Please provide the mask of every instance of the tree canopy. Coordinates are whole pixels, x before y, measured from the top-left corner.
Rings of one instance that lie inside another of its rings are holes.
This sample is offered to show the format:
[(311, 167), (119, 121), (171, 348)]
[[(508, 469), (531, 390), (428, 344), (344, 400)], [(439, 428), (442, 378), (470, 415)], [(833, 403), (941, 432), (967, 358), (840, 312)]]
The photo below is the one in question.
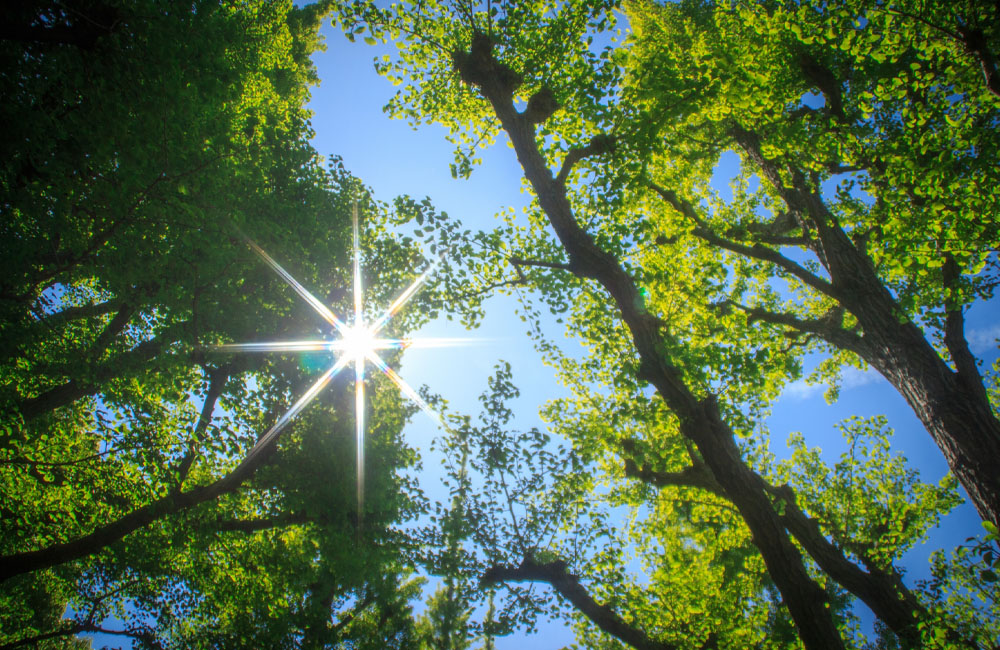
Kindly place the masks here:
[[(511, 224), (476, 240), (490, 249), (489, 263), (467, 270), (483, 289), (529, 283), (589, 349), (583, 360), (561, 355), (540, 331), (540, 343), (578, 397), (550, 405), (551, 421), (609, 480), (637, 479), (656, 488), (639, 512), (655, 512), (678, 486), (724, 500), (768, 576), (726, 612), (776, 603), (805, 648), (855, 645), (838, 593), (864, 601), (903, 645), (993, 645), (990, 614), (983, 612), (970, 629), (967, 611), (940, 615), (906, 585), (892, 562), (955, 500), (947, 485), (913, 487), (906, 500), (920, 511), (878, 506), (863, 524), (837, 520), (846, 511), (807, 502), (817, 480), (827, 498), (873, 502), (872, 488), (851, 484), (870, 496), (836, 497), (830, 474), (779, 470), (760, 438), (760, 414), (801, 370), (803, 354), (820, 349), (830, 353), (818, 376), (832, 379), (842, 364), (872, 365), (911, 405), (991, 531), (998, 522), (996, 475), (998, 420), (982, 370), (964, 335), (964, 310), (991, 297), (996, 281), (995, 145), (997, 118), (993, 55), (997, 41), (993, 9), (979, 4), (934, 7), (919, 13), (891, 3), (625, 3), (629, 37), (607, 45), (615, 3), (405, 3), (386, 9), (358, 2), (345, 18), (347, 29), (393, 40), (399, 53), (378, 64), (381, 72), (403, 86), (388, 108), (404, 119), (444, 124), (457, 146), (454, 174), (470, 174), (478, 151), (502, 134), (511, 144), (536, 200), (529, 228)], [(732, 150), (742, 159), (730, 201), (708, 184), (720, 156)], [(519, 569), (501, 569), (489, 575), (557, 582), (555, 567), (542, 571), (530, 548)], [(603, 621), (555, 587), (606, 633), (643, 648), (656, 624), (644, 622), (645, 637), (624, 637), (621, 621)], [(657, 536), (639, 537), (663, 563), (672, 536), (661, 527)], [(711, 648), (722, 633), (715, 621), (685, 642)], [(845, 428), (854, 441), (876, 434), (881, 425), (859, 422)], [(620, 572), (608, 571), (609, 600), (622, 602)], [(703, 554), (708, 544), (694, 532), (680, 538)], [(879, 532), (859, 545), (859, 529)], [(581, 558), (578, 573), (595, 570)]]
[[(250, 459), (243, 456), (312, 381), (309, 376), (333, 361), (323, 352), (297, 358), (212, 352), (214, 344), (312, 336), (324, 325), (243, 241), (251, 236), (340, 312), (347, 310), (350, 279), (350, 210), (359, 203), (366, 214), (367, 270), (381, 281), (372, 298), (386, 303), (420, 271), (422, 257), (382, 228), (381, 211), (361, 184), (335, 160), (327, 170), (309, 142), (308, 86), (317, 80), (310, 60), (325, 5), (296, 9), (288, 3), (52, 3), (22, 4), (6, 24), (2, 45), (4, 102), (3, 222), (2, 355), (2, 559), (3, 600), (0, 644), (58, 647), (80, 631), (130, 636), (135, 647), (321, 647), (350, 638), (353, 607), (390, 607), (405, 589), (397, 523), (422, 510), (420, 496), (400, 471), (416, 460), (399, 435), (409, 411), (386, 381), (369, 396), (368, 509), (357, 513), (351, 410), (347, 382), (341, 378), (281, 437)], [(408, 329), (425, 317), (419, 310), (401, 315), (393, 325)]]
[[(78, 633), (116, 634), (138, 648), (494, 648), (495, 638), (535, 627), (540, 617), (571, 615), (581, 646), (598, 648), (995, 648), (1000, 645), (997, 375), (969, 347), (965, 314), (991, 301), (998, 277), (1000, 100), (998, 11), (982, 2), (652, 2), (339, 2), (38, 1), (13, 8), (0, 34), (3, 134), (0, 306), (0, 556), (0, 647), (87, 647)], [(392, 321), (395, 333), (413, 330), (443, 309), (474, 325), (491, 294), (522, 287), (522, 310), (538, 349), (570, 394), (543, 404), (544, 431), (515, 426), (518, 369), (501, 362), (486, 383), (477, 419), (427, 395), (446, 423), (436, 444), (445, 462), (448, 499), (430, 504), (413, 476), (419, 460), (400, 433), (414, 411), (383, 378), (367, 394), (366, 501), (358, 511), (353, 383), (340, 376), (280, 436), (260, 447), (255, 444), (332, 361), (332, 354), (231, 354), (218, 344), (311, 338), (329, 329), (254, 252), (257, 244), (338, 314), (349, 313), (351, 213), (359, 208), (371, 302), (386, 304), (421, 271), (422, 249), (445, 252), (439, 285)], [(481, 151), (500, 139), (510, 143), (533, 199), (525, 220), (503, 213), (495, 229), (472, 233), (424, 199), (382, 203), (336, 159), (326, 165), (312, 147), (308, 101), (321, 22), (330, 16), (351, 40), (387, 41), (396, 48), (375, 67), (400, 87), (386, 110), (410, 122), (442, 124), (455, 147), (454, 177), (473, 175)], [(953, 471), (937, 482), (925, 480), (896, 450), (886, 418), (849, 418), (837, 430), (848, 451), (832, 465), (800, 434), (780, 454), (763, 422), (779, 394), (821, 356), (811, 375), (835, 400), (842, 367), (872, 367), (901, 393)], [(984, 521), (985, 534), (931, 557), (932, 580), (909, 580), (903, 559), (966, 495)], [(721, 159), (740, 159), (728, 193), (715, 180)], [(584, 345), (580, 355), (559, 348), (560, 325)], [(859, 603), (874, 613), (874, 626), (861, 626)]]

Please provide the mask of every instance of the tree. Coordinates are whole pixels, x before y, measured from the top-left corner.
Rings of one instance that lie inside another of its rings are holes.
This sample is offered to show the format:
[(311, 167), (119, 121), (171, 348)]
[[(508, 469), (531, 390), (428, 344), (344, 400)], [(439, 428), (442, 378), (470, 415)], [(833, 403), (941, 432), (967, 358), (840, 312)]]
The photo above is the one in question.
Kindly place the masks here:
[[(989, 300), (996, 285), (997, 179), (998, 103), (991, 71), (980, 72), (1000, 44), (993, 10), (982, 4), (926, 3), (922, 8), (858, 2), (825, 11), (738, 4), (733, 13), (705, 13), (694, 5), (664, 6), (638, 2), (627, 7), (635, 32), (623, 94), (634, 111), (623, 139), (647, 165), (630, 180), (648, 185), (664, 205), (652, 219), (661, 236), (679, 238), (668, 248), (705, 246), (722, 252), (735, 277), (717, 301), (720, 308), (742, 311), (741, 317), (771, 325), (768, 331), (832, 352), (836, 363), (866, 363), (879, 371), (904, 397), (935, 441), (984, 520), (1000, 522), (1000, 482), (986, 460), (1000, 453), (1000, 423), (965, 335), (964, 312), (976, 301)], [(703, 186), (720, 151), (739, 151), (744, 173), (735, 199), (716, 209), (702, 209)], [(818, 109), (802, 101), (811, 92), (824, 101)], [(756, 288), (787, 281), (787, 293)], [(752, 176), (761, 181), (755, 191), (747, 184)]]
[[(243, 238), (251, 236), (340, 312), (346, 311), (351, 207), (359, 201), (366, 214), (366, 270), (379, 281), (370, 298), (387, 304), (423, 264), (416, 249), (383, 230), (384, 210), (335, 159), (327, 171), (309, 143), (308, 86), (317, 79), (310, 61), (325, 3), (297, 9), (291, 3), (41, 2), (18, 5), (1, 34), (3, 134), (1, 251), (6, 265), (0, 289), (0, 417), (0, 489), (3, 495), (0, 554), (0, 645), (67, 644), (74, 634), (101, 630), (132, 637), (136, 647), (214, 647), (267, 639), (277, 648), (301, 642), (318, 648), (355, 635), (351, 619), (400, 601), (397, 522), (420, 511), (419, 493), (398, 472), (415, 459), (398, 434), (409, 413), (387, 381), (369, 394), (368, 406), (377, 417), (368, 438), (367, 509), (357, 513), (353, 441), (346, 382), (338, 383), (278, 439), (247, 460), (247, 451), (314, 379), (317, 365), (331, 362), (323, 353), (298, 358), (226, 355), (210, 351), (218, 343), (315, 336), (321, 322), (254, 254)], [(425, 319), (428, 308), (400, 314), (392, 325), (402, 332)], [(345, 554), (348, 541), (359, 539), (365, 551)]]
[[(510, 280), (495, 270), (479, 286), (533, 282), (557, 311), (573, 303), (572, 326), (591, 346), (592, 354), (583, 364), (563, 359), (565, 379), (585, 386), (581, 393), (593, 399), (585, 383), (598, 380), (616, 395), (608, 406), (590, 412), (621, 427), (634, 421), (658, 424), (642, 432), (646, 449), (666, 471), (645, 465), (624, 431), (611, 431), (600, 443), (625, 461), (625, 472), (656, 485), (684, 485), (721, 496), (736, 508), (805, 647), (844, 647), (829, 590), (822, 589), (796, 543), (827, 576), (867, 604), (908, 646), (924, 642), (929, 615), (892, 566), (829, 539), (831, 523), (809, 517), (792, 492), (767, 480), (768, 467), (737, 441), (752, 436), (754, 410), (762, 409), (796, 368), (796, 361), (749, 310), (732, 308), (726, 321), (704, 299), (754, 289), (767, 295), (766, 273), (726, 282), (726, 247), (656, 249), (698, 229), (699, 204), (658, 183), (650, 190), (650, 169), (676, 169), (692, 187), (723, 148), (682, 155), (684, 142), (664, 145), (657, 132), (643, 141), (643, 126), (659, 127), (660, 112), (630, 112), (629, 93), (644, 91), (665, 107), (686, 100), (645, 84), (646, 76), (624, 77), (619, 66), (627, 50), (594, 52), (593, 37), (609, 24), (611, 3), (569, 7), (530, 2), (507, 5), (456, 3), (452, 5), (407, 5), (387, 12), (362, 3), (346, 19), (346, 29), (399, 39), (400, 57), (378, 64), (381, 71), (403, 85), (389, 109), (413, 120), (443, 122), (459, 145), (454, 172), (469, 173), (479, 145), (491, 143), (499, 131), (508, 137), (538, 203), (530, 233), (509, 227), (478, 240), (495, 246), (484, 264), (468, 266), (472, 274), (490, 263), (509, 262), (518, 274)], [(641, 190), (692, 221), (680, 234), (661, 228), (656, 218), (638, 211), (635, 195)], [(731, 12), (694, 4), (681, 7), (696, 17), (682, 28), (696, 35), (703, 24), (714, 47), (728, 44), (709, 29), (715, 20), (738, 22), (740, 4)], [(806, 266), (764, 251), (760, 266), (803, 278)], [(992, 479), (964, 466), (955, 472), (977, 486), (969, 493), (988, 494)], [(805, 199), (785, 193), (782, 212), (802, 212)], [(946, 642), (977, 644), (944, 625)], [(667, 309), (667, 299), (687, 306), (686, 300), (699, 309)], [(712, 116), (710, 101), (691, 121)], [(880, 280), (878, 297), (895, 300)], [(734, 54), (718, 54), (712, 61), (734, 60)], [(900, 310), (888, 310), (898, 330)], [(648, 384), (657, 391), (653, 400), (643, 390)], [(690, 82), (695, 94), (706, 84)], [(831, 224), (809, 230), (834, 231)]]

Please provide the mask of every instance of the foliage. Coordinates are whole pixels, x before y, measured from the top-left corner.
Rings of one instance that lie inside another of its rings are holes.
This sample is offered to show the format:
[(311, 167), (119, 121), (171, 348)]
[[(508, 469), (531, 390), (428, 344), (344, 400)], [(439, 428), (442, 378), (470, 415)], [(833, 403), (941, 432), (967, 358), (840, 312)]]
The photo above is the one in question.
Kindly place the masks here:
[[(833, 648), (866, 644), (848, 610), (850, 599), (884, 595), (879, 644), (913, 646), (937, 640), (973, 647), (989, 636), (987, 619), (976, 613), (968, 627), (936, 614), (941, 599), (908, 588), (894, 564), (956, 502), (951, 482), (927, 486), (888, 451), (883, 423), (853, 423), (843, 428), (860, 455), (828, 469), (800, 444), (794, 470), (776, 465), (767, 452), (760, 421), (786, 384), (800, 376), (805, 352), (828, 353), (815, 377), (835, 384), (838, 367), (873, 365), (907, 398), (986, 520), (1000, 517), (999, 485), (982, 460), (1000, 452), (1000, 426), (964, 332), (964, 310), (991, 298), (996, 281), (996, 97), (991, 56), (997, 49), (996, 23), (984, 5), (931, 3), (920, 13), (901, 3), (626, 3), (629, 37), (616, 36), (612, 3), (403, 3), (387, 9), (359, 1), (338, 19), (347, 32), (395, 41), (398, 55), (381, 59), (376, 68), (401, 88), (387, 109), (399, 118), (444, 125), (457, 146), (453, 175), (468, 175), (480, 149), (505, 136), (513, 146), (535, 198), (525, 223), (506, 213), (496, 231), (455, 239), (461, 227), (442, 218), (422, 234), (460, 249), (471, 293), (531, 287), (522, 315), (574, 396), (547, 407), (552, 427), (571, 441), (588, 477), (573, 495), (632, 509), (635, 547), (654, 577), (627, 585), (622, 569), (631, 562), (618, 535), (596, 544), (573, 570), (597, 578), (589, 594), (599, 593), (610, 615), (598, 614), (575, 589), (582, 584), (551, 561), (504, 557), (485, 574), (502, 582), (547, 581), (596, 627), (583, 627), (586, 642), (653, 647), (662, 639), (702, 646), (767, 644)], [(540, 301), (586, 346), (582, 358), (563, 355), (543, 328)], [(716, 168), (733, 151), (741, 160), (730, 194), (710, 187)], [(827, 603), (810, 613), (795, 610), (818, 587)], [(794, 538), (808, 573), (789, 578), (801, 560), (783, 543)], [(831, 621), (821, 632), (811, 624), (822, 617)], [(680, 569), (699, 571), (689, 585)]]
[[(309, 56), (320, 45), (317, 32), (326, 3), (296, 10), (290, 2), (21, 3), (1, 43), (4, 132), (0, 247), (7, 265), (0, 289), (0, 413), (0, 489), (3, 495), (0, 643), (71, 645), (75, 633), (111, 631), (142, 647), (317, 647), (382, 638), (381, 624), (361, 624), (374, 611), (406, 633), (398, 606), (413, 596), (398, 555), (406, 537), (395, 525), (422, 512), (420, 493), (401, 470), (417, 461), (399, 434), (409, 414), (389, 381), (377, 382), (366, 403), (372, 414), (367, 443), (367, 510), (357, 512), (351, 384), (339, 379), (263, 454), (243, 460), (257, 439), (332, 362), (328, 354), (248, 356), (211, 352), (216, 343), (316, 337), (321, 321), (245, 245), (250, 236), (341, 314), (348, 310), (350, 215), (356, 201), (365, 213), (366, 270), (374, 281), (370, 299), (384, 305), (421, 270), (418, 250), (386, 232), (384, 210), (336, 159), (327, 170), (309, 142), (308, 86), (317, 80)], [(417, 308), (393, 320), (397, 333), (420, 323), (427, 311)]]

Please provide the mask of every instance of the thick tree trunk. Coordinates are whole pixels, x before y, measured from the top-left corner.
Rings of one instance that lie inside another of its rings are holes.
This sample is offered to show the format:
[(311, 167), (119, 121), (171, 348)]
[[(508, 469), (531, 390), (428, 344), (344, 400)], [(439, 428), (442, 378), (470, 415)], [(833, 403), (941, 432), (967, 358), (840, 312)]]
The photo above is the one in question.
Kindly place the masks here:
[[(847, 347), (880, 372), (906, 400), (942, 452), (951, 470), (965, 489), (981, 517), (1000, 527), (1000, 473), (996, 469), (1000, 456), (1000, 420), (991, 405), (964, 337), (961, 308), (957, 307), (947, 317), (945, 340), (956, 368), (950, 368), (914, 323), (910, 321), (881, 280), (867, 252), (857, 247), (836, 221), (815, 189), (809, 187), (801, 173), (795, 174), (790, 185), (783, 180), (774, 163), (762, 156), (759, 136), (736, 126), (732, 132), (737, 142), (771, 185), (780, 193), (789, 210), (803, 227), (817, 233), (814, 249), (829, 274), (831, 288), (827, 295), (836, 300), (857, 319), (863, 335)], [(844, 347), (843, 341), (820, 332), (833, 346)]]
[(883, 309), (878, 310), (871, 305), (847, 305), (856, 316), (864, 331), (862, 357), (888, 380), (908, 403), (942, 452), (951, 470), (965, 489), (981, 517), (1000, 528), (1000, 424), (981, 385), (966, 381), (964, 376), (950, 369), (912, 323), (901, 324)]
[(1000, 457), (1000, 423), (990, 404), (973, 359), (970, 364), (961, 326), (947, 338), (957, 368), (952, 370), (927, 340), (921, 330), (904, 316), (902, 310), (881, 282), (871, 261), (835, 223), (817, 197), (813, 197), (811, 208), (815, 221), (827, 224), (819, 233), (833, 285), (840, 291), (840, 303), (856, 317), (863, 333), (857, 353), (882, 374), (906, 400), (942, 452), (951, 470), (965, 489), (981, 517), (1000, 527), (1000, 473), (996, 470)]
[(669, 363), (662, 351), (663, 338), (658, 320), (644, 311), (636, 284), (614, 257), (600, 248), (576, 221), (563, 184), (553, 177), (535, 143), (534, 123), (544, 120), (555, 109), (531, 100), (525, 114), (518, 114), (511, 98), (520, 81), (519, 75), (494, 59), (488, 36), (475, 35), (470, 52), (454, 52), (455, 65), (464, 81), (478, 87), (489, 102), (511, 140), (525, 174), (569, 258), (571, 270), (579, 276), (597, 279), (613, 298), (630, 332), (640, 357), (642, 376), (651, 383), (680, 420), (682, 433), (694, 442), (710, 470), (742, 515), (791, 616), (807, 650), (844, 648), (822, 589), (809, 577), (800, 555), (776, 513), (764, 485), (742, 459), (732, 432), (721, 418), (714, 399), (699, 400), (683, 382), (680, 372)]

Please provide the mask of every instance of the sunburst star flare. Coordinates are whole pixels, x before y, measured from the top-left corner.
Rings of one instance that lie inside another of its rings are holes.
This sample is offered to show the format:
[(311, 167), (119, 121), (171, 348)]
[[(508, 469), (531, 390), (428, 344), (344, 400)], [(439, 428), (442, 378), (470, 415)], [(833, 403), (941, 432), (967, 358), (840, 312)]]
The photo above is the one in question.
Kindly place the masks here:
[(330, 351), (337, 355), (337, 361), (259, 438), (242, 463), (247, 463), (278, 437), (287, 426), (329, 383), (345, 367), (353, 364), (355, 377), (355, 420), (358, 514), (360, 522), (364, 503), (364, 473), (365, 393), (366, 365), (370, 363), (385, 374), (408, 398), (412, 400), (441, 427), (441, 419), (418, 393), (403, 380), (379, 355), (380, 350), (414, 348), (435, 348), (469, 343), (469, 339), (443, 338), (416, 338), (396, 339), (380, 338), (379, 334), (392, 318), (419, 290), (437, 268), (438, 262), (434, 262), (403, 291), (380, 316), (370, 323), (365, 321), (363, 286), (361, 269), (358, 213), (356, 204), (353, 209), (353, 322), (349, 325), (339, 318), (251, 239), (246, 240), (251, 249), (328, 323), (334, 327), (340, 338), (328, 339), (227, 344), (212, 346), (214, 350), (224, 352), (287, 352)]

